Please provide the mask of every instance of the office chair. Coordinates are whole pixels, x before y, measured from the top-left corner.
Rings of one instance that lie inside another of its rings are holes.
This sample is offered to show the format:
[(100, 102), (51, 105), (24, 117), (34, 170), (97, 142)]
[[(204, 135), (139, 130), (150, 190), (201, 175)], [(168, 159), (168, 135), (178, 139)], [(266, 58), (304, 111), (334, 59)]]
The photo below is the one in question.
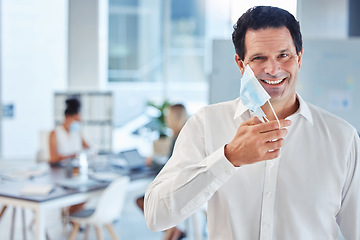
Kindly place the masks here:
[(73, 224), (73, 231), (70, 233), (69, 240), (74, 240), (79, 230), (81, 224), (86, 224), (85, 233), (85, 239), (87, 238), (88, 226), (90, 225), (95, 226), (97, 237), (98, 240), (103, 240), (101, 228), (104, 225), (114, 240), (119, 240), (119, 239), (114, 230), (112, 224), (112, 222), (118, 218), (123, 208), (125, 200), (127, 189), (130, 179), (127, 175), (122, 177), (117, 179), (108, 186), (101, 195), (95, 209), (85, 209), (75, 213), (70, 216), (70, 220)]
[(36, 154), (36, 162), (39, 163), (48, 162), (50, 158), (49, 149), (49, 139), (50, 131), (45, 130), (41, 130), (39, 134), (39, 147)]

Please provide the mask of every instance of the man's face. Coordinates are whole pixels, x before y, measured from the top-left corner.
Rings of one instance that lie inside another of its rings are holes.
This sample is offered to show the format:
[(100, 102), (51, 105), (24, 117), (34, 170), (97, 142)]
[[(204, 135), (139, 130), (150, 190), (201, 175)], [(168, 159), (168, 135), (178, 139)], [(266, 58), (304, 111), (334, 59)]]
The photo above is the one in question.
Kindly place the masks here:
[(236, 58), (239, 67), (242, 73), (244, 73), (245, 65), (249, 64), (258, 80), (271, 97), (271, 102), (274, 104), (280, 103), (285, 104), (292, 104), (296, 99), (296, 85), (301, 64), (302, 50), (297, 56), (295, 46), (289, 30), (285, 27), (279, 28), (270, 28), (255, 30), (250, 29), (246, 31), (245, 40), (245, 50), (244, 63)]

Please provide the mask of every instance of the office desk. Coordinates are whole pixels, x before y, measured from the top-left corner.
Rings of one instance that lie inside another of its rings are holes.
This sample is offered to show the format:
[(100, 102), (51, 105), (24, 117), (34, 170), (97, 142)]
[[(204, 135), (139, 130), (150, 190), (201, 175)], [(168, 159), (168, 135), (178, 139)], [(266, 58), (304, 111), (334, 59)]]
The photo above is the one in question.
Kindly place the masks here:
[[(98, 181), (97, 184), (89, 187), (83, 187), (76, 189), (68, 189), (56, 185), (56, 182), (69, 176), (66, 168), (53, 168), (53, 166), (48, 174), (30, 180), (18, 181), (4, 181), (0, 182), (0, 203), (16, 207), (29, 208), (33, 210), (35, 214), (35, 239), (42, 240), (46, 240), (46, 214), (47, 210), (65, 207), (83, 202), (90, 197), (98, 195), (108, 186), (109, 182)], [(21, 195), (21, 189), (27, 184), (35, 184), (38, 183), (51, 183), (55, 186), (53, 191), (46, 195)], [(142, 171), (133, 172), (120, 169), (119, 168), (118, 173), (123, 175), (125, 174), (129, 175), (131, 180), (134, 180), (147, 177), (155, 176), (155, 172), (149, 169), (145, 169)]]

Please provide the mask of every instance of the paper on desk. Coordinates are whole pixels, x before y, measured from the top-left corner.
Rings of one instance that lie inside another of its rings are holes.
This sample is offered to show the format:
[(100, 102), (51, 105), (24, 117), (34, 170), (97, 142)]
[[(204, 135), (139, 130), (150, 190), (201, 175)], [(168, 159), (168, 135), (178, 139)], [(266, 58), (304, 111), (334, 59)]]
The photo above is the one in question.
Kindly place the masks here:
[(26, 184), (21, 190), (21, 194), (24, 195), (46, 195), (50, 193), (52, 191), (54, 186), (51, 184)]
[(35, 177), (41, 176), (45, 174), (49, 171), (49, 169), (48, 165), (38, 164), (36, 165), (24, 168), (13, 169), (9, 171), (5, 172), (4, 172), (0, 175), (4, 178), (12, 180), (24, 180), (29, 179)]

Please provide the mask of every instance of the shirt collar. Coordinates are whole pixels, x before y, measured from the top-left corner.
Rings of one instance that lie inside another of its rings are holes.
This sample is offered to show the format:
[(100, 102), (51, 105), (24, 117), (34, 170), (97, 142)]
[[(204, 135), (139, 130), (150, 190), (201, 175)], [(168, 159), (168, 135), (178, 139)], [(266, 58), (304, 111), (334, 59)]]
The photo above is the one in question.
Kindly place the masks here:
[[(299, 101), (299, 108), (292, 116), (299, 114), (306, 118), (311, 124), (313, 124), (313, 120), (312, 115), (309, 108), (307, 103), (303, 100), (299, 94), (297, 92), (297, 98)], [(239, 97), (238, 99), (238, 103), (237, 108), (234, 115), (234, 119), (235, 119), (241, 116), (246, 112), (250, 112), (250, 110), (243, 105)]]
[(235, 112), (234, 119), (235, 119), (242, 115), (246, 112), (249, 111), (250, 113), (250, 110), (244, 106), (240, 99), (241, 98), (236, 99), (238, 100), (238, 103), (237, 108)]
[(299, 108), (292, 116), (299, 114), (303, 116), (306, 119), (312, 124), (313, 124), (313, 118), (311, 112), (307, 103), (303, 100), (301, 96), (297, 93), (297, 98), (299, 101)]

